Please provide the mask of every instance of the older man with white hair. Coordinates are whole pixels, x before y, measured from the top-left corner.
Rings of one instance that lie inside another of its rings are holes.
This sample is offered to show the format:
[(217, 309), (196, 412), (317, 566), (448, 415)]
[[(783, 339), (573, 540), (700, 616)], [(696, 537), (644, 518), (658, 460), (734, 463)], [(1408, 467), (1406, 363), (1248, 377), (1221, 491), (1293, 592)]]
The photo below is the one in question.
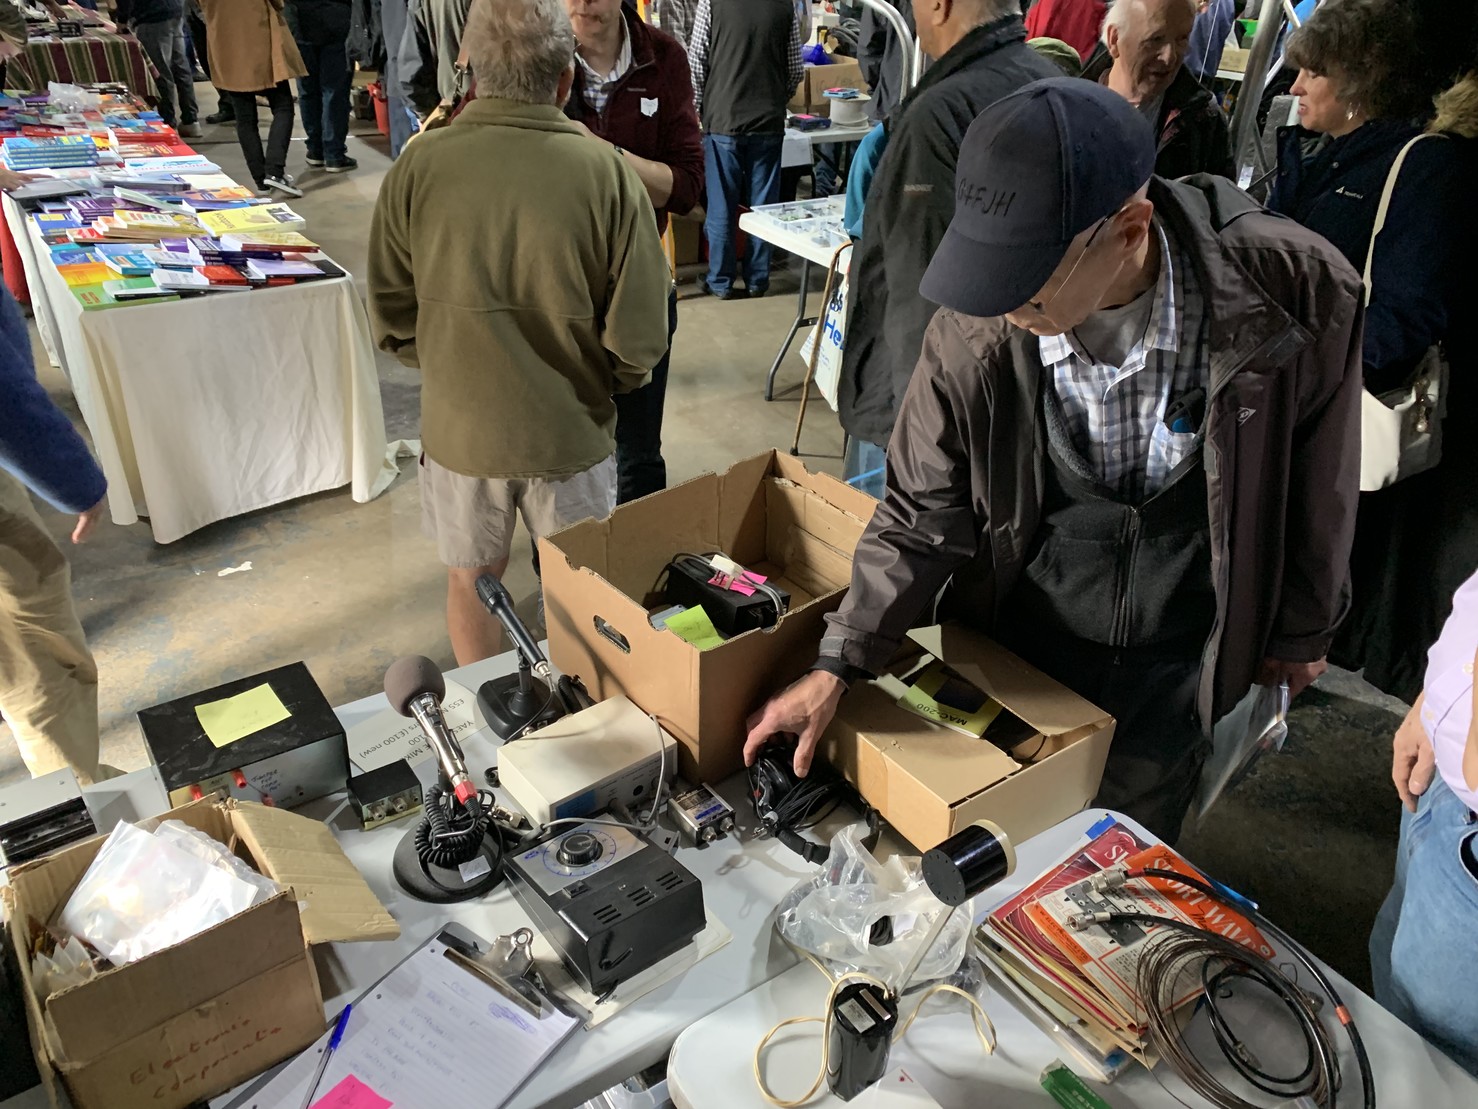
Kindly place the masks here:
[(615, 394), (641, 387), (667, 350), (669, 273), (656, 227), (653, 205), (637, 173), (614, 146), (595, 142), (562, 112), (574, 79), (575, 39), (563, 0), (473, 0), (463, 41), (478, 95), (452, 122), (409, 145), (387, 175), (378, 199), (370, 243), (369, 300), (376, 343), (422, 373), (422, 523), (448, 569), (448, 626), (457, 662), (464, 665), (502, 650), (502, 632), (478, 601), (474, 584), (479, 574), (505, 572), (518, 516), (536, 538), (583, 518), (609, 514), (616, 499)]
[(1119, 0), (1110, 7), (1102, 28), (1103, 51), (1099, 51), (1081, 75), (1108, 87), (1137, 107), (1153, 127), (1157, 142), (1156, 175), (1172, 179), (1203, 172), (1235, 178), (1226, 118), (1212, 95), (1184, 65), (1200, 4), (1198, 0)]

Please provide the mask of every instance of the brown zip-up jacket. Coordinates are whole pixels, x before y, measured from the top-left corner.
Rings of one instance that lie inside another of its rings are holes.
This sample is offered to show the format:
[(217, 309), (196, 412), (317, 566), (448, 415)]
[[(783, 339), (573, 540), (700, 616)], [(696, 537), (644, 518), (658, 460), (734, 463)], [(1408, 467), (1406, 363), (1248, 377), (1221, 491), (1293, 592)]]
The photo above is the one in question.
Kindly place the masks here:
[[(1307, 663), (1323, 658), (1349, 603), (1348, 564), (1358, 495), (1361, 385), (1361, 279), (1333, 246), (1295, 223), (1267, 212), (1224, 179), (1200, 174), (1181, 183), (1152, 178), (1149, 197), (1196, 267), (1210, 318), (1211, 385), (1203, 428), (1217, 616), (1205, 649), (1198, 708), (1205, 729), (1233, 707), (1254, 681), (1263, 658)], [(856, 550), (850, 594), (829, 621), (820, 665), (880, 672), (942, 589), (936, 617), (969, 623), (989, 633), (1028, 559), (1039, 527), (1048, 450), (1039, 401), (1043, 370), (1035, 337), (1002, 319), (973, 318), (943, 308), (934, 316), (889, 446), (886, 494)]]

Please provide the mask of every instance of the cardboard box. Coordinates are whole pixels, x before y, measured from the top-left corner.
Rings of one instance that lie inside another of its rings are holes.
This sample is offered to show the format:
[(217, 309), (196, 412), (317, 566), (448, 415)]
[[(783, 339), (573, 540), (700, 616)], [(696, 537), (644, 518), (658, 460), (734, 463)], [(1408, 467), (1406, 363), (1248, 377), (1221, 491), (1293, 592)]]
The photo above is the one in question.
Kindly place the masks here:
[(321, 822), (259, 805), (207, 799), (169, 812), (160, 819), (178, 819), (229, 845), (255, 868), (289, 888), (189, 940), (37, 1001), (26, 951), (34, 923), (47, 923), (59, 911), (105, 841), (100, 837), (12, 870), (5, 895), (11, 945), (19, 955), (34, 1052), (52, 1106), (60, 1106), (56, 1080), (61, 1079), (77, 1109), (179, 1109), (227, 1090), (310, 1045), (325, 1029), (323, 1001), (308, 944), (396, 937), (400, 930)]
[(703, 219), (690, 216), (674, 216), (669, 220), (670, 252), (669, 262), (674, 270), (680, 267), (700, 264), (703, 260)]
[(857, 60), (852, 58), (841, 58), (835, 64), (806, 67), (807, 101), (811, 114), (828, 115), (829, 102), (824, 95), (825, 90), (832, 88), (854, 88), (864, 92), (869, 91)]
[[(741, 767), (745, 717), (769, 695), (800, 676), (815, 661), (826, 615), (837, 608), (850, 581), (852, 552), (877, 502), (830, 476), (814, 474), (795, 458), (774, 451), (738, 462), (722, 475), (709, 474), (621, 507), (604, 521), (587, 520), (541, 540), (540, 553), (551, 662), (562, 672), (581, 678), (597, 699), (623, 693), (679, 739), (682, 772), (694, 783), (715, 783)], [(664, 569), (676, 554), (722, 551), (751, 570), (771, 577), (791, 595), (791, 607), (774, 632), (750, 631), (708, 651), (700, 651), (671, 632), (650, 627), (649, 612), (663, 607), (653, 593)]]
[(855, 58), (839, 57), (835, 63), (823, 65), (805, 65), (805, 75), (787, 105), (787, 112), (827, 115), (829, 103), (824, 96), (825, 89), (843, 87), (854, 88), (864, 92), (870, 91), (862, 75), (859, 63)]
[[(919, 648), (898, 659), (877, 681), (856, 686), (843, 698), (837, 716), (823, 739), (822, 752), (903, 837), (924, 851), (983, 817), (996, 822), (1017, 844), (1088, 806), (1098, 790), (1116, 723), (1111, 716), (983, 636), (957, 626), (918, 629), (910, 635)], [(914, 669), (925, 654), (937, 657), (1034, 728), (1038, 734), (1013, 748), (1014, 758), (991, 743), (928, 721), (896, 703), (907, 686), (899, 677)]]

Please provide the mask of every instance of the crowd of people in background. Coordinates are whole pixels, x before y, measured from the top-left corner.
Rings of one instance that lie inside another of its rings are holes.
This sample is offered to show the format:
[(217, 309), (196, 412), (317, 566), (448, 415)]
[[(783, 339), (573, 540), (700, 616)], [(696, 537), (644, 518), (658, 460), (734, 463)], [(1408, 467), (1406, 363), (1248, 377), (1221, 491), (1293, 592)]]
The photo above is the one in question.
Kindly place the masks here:
[[(753, 715), (747, 757), (778, 735), (795, 737), (801, 775), (848, 685), (880, 673), (914, 623), (933, 613), (978, 627), (1113, 714), (1119, 724), (1098, 799), (1173, 842), (1193, 796), (1214, 727), (1255, 684), (1285, 684), (1295, 698), (1335, 660), (1410, 702), (1428, 686), (1397, 742), (1392, 778), (1418, 814), (1441, 809), (1448, 842), (1473, 855), (1478, 746), (1451, 684), (1478, 651), (1471, 601), (1447, 618), (1478, 570), (1470, 339), (1455, 303), (1458, 261), (1472, 256), (1476, 222), (1459, 195), (1473, 179), (1478, 76), (1414, 64), (1424, 25), (1403, 0), (1322, 0), (1280, 46), (1298, 125), (1277, 127), (1275, 171), (1240, 181), (1217, 71), (1239, 6), (1234, 0), (1038, 0), (1024, 16), (1015, 0), (898, 0), (929, 66), (905, 92), (901, 40), (869, 7), (855, 37), (877, 124), (850, 160), (821, 144), (813, 176), (816, 195), (844, 189), (855, 248), (839, 395), (848, 477), (881, 499), (811, 672)], [(781, 200), (783, 138), (809, 32), (809, 6), (786, 0), (658, 0), (644, 20), (622, 0), (474, 0), (462, 36), (448, 35), (447, 10), (428, 1), (408, 8), (399, 85), (425, 137), (406, 142), (381, 194), (372, 239), (369, 304), (377, 342), (423, 372), (422, 517), (448, 568), (448, 620), (459, 663), (502, 646), (472, 587), (478, 574), (506, 566), (517, 515), (536, 536), (662, 486), (661, 413), (677, 316), (670, 272), (655, 243), (668, 218), (703, 207), (709, 260), (703, 290), (722, 301), (764, 296), (773, 272), (769, 246), (735, 247), (740, 210)], [(1425, 988), (1424, 951), (1478, 921), (1478, 908), (1403, 830), (1401, 872), (1372, 947), (1382, 999), (1466, 1066), (1473, 1066), (1474, 992)], [(1441, 463), (1378, 492), (1361, 493), (1362, 407), (1397, 384), (1439, 343), (1453, 370)], [(475, 245), (492, 241), (544, 258), (536, 269)], [(1444, 662), (1424, 665), (1446, 619)], [(502, 352), (473, 365), (468, 349)], [(1441, 726), (1462, 734), (1434, 748)]]

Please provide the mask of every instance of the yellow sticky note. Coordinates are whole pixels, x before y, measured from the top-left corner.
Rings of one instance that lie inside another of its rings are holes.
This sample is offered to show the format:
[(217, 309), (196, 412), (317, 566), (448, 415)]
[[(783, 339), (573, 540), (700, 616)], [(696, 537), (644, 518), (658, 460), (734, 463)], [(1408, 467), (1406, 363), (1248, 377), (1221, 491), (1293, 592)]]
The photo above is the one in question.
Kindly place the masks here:
[(195, 710), (198, 719), (208, 738), (218, 749), (288, 718), (292, 715), (269, 684), (264, 684), (229, 698), (197, 706)]
[(722, 645), (725, 641), (701, 606), (696, 606), (667, 618), (665, 626), (687, 642), (701, 650), (705, 650)]

